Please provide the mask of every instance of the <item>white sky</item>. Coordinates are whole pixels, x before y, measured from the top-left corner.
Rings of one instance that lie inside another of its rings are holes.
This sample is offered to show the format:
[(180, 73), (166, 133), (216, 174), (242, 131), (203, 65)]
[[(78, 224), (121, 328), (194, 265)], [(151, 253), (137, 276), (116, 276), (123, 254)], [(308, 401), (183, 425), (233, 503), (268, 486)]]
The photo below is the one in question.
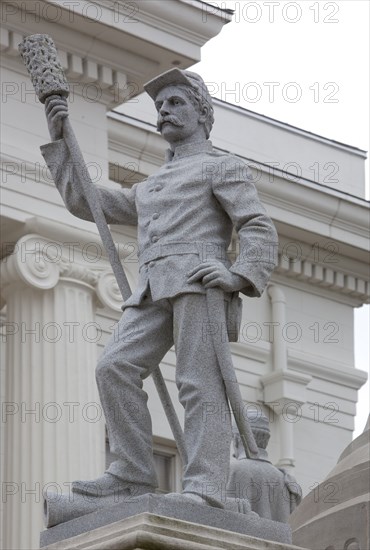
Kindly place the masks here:
[[(324, 136), (369, 151), (369, 0), (338, 0), (334, 2), (307, 0), (289, 1), (267, 0), (249, 1), (221, 0), (209, 1), (209, 5), (235, 9), (234, 20), (223, 28), (220, 34), (202, 47), (202, 61), (193, 66), (192, 70), (199, 72), (207, 83), (214, 83), (212, 95), (229, 102)], [(356, 367), (369, 372), (369, 305), (355, 311), (355, 353)], [(369, 382), (359, 392), (355, 437), (363, 431), (369, 411)], [(289, 102), (298, 97), (299, 101)], [(249, 83), (256, 84), (245, 87)]]

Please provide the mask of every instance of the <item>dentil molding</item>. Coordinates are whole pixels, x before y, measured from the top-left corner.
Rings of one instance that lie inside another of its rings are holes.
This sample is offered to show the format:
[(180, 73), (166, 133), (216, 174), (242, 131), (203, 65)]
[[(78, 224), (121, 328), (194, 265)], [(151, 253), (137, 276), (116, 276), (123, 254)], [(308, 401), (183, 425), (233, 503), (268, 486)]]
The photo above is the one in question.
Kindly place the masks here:
[[(57, 43), (58, 55), (62, 66), (70, 85), (70, 94), (74, 94), (81, 95), (91, 101), (98, 101), (112, 107), (120, 104), (129, 98), (132, 93), (137, 91), (134, 84), (128, 84), (126, 73), (118, 69), (108, 65), (89, 56), (78, 54), (71, 50), (60, 48)], [(28, 33), (21, 33), (6, 27), (2, 27), (0, 46), (2, 54), (2, 61), (6, 67), (10, 63), (11, 68), (23, 73), (26, 75), (26, 70), (22, 62), (18, 49), (18, 45)]]
[(310, 284), (344, 294), (356, 299), (361, 303), (369, 303), (370, 297), (370, 284), (369, 280), (350, 274), (344, 272), (333, 267), (327, 267), (317, 263), (312, 262), (306, 259), (289, 258), (291, 257), (279, 253), (278, 258), (278, 264), (274, 273), (281, 274), (287, 277), (306, 282)]

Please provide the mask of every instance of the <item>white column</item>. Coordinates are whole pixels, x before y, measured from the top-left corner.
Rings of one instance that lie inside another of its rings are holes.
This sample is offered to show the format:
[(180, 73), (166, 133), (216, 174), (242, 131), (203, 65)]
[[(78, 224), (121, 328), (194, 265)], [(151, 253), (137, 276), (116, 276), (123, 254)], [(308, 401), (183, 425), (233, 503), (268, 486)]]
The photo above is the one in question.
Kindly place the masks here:
[(5, 500), (4, 547), (8, 549), (27, 549), (39, 547), (39, 533), (42, 528), (42, 490), (47, 486), (66, 493), (74, 479), (93, 479), (104, 471), (104, 422), (95, 384), (96, 344), (99, 335), (94, 318), (94, 298), (97, 275), (82, 265), (72, 265), (60, 260), (55, 261), (48, 256), (48, 241), (36, 235), (28, 235), (18, 241), (15, 253), (3, 260), (1, 265), (2, 293), (7, 305), (6, 338), (7, 352), (6, 375), (6, 401), (3, 405), (2, 416), (6, 443), (3, 488), (3, 501)]
[(312, 377), (288, 369), (288, 351), (287, 344), (283, 336), (283, 330), (286, 323), (286, 300), (284, 292), (276, 285), (268, 285), (268, 293), (271, 301), (272, 319), (274, 326), (272, 346), (273, 360), (273, 371), (261, 378), (264, 391), (264, 402), (277, 414), (280, 448), (278, 466), (290, 470), (294, 468), (295, 461), (294, 452), (294, 424), (297, 419), (297, 412), (302, 404), (306, 402), (305, 389)]
[(277, 330), (274, 331), (273, 344), (273, 367), (274, 371), (287, 369), (287, 348), (285, 339), (283, 337), (283, 329), (286, 323), (286, 299), (282, 290), (277, 285), (269, 285), (267, 291), (271, 301), (272, 317), (273, 323), (276, 323)]

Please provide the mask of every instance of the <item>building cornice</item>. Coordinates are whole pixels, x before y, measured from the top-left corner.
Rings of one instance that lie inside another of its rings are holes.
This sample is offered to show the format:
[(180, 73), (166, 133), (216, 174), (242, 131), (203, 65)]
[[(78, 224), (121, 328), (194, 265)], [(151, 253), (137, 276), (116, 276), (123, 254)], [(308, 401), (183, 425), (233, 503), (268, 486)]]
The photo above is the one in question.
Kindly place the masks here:
[(312, 354), (288, 348), (288, 362), (290, 368), (304, 374), (308, 374), (315, 378), (321, 379), (346, 386), (357, 390), (361, 388), (366, 381), (368, 377), (366, 372), (355, 368), (346, 363), (342, 363), (336, 360), (331, 360), (320, 355), (316, 357)]
[(132, 162), (139, 173), (149, 175), (163, 164), (164, 157), (167, 146), (163, 139), (151, 132), (147, 132), (145, 128), (135, 125), (130, 127), (130, 139), (122, 139), (122, 122), (108, 114), (109, 126), (108, 132), (109, 146), (109, 162), (112, 164), (122, 165), (122, 159), (127, 159), (127, 162)]
[[(14, 228), (7, 231), (7, 247), (2, 250), (5, 255), (10, 253), (12, 244), (16, 244), (18, 240), (30, 234), (38, 234), (40, 238), (47, 239), (53, 242), (74, 245), (77, 243), (80, 248), (91, 245), (99, 249), (99, 256), (103, 262), (106, 261), (104, 265), (109, 266), (108, 257), (103, 246), (95, 225), (91, 225), (93, 230), (89, 231), (67, 225), (67, 224), (44, 218), (38, 217), (30, 217), (24, 222), (20, 221), (14, 224)], [(120, 246), (118, 251), (122, 260), (129, 255), (129, 251)]]
[[(277, 187), (276, 193), (279, 193), (281, 183), (293, 183), (297, 189), (296, 194), (300, 195), (302, 185), (316, 193), (319, 192), (321, 198), (323, 193), (328, 196), (346, 201), (348, 203), (362, 206), (368, 210), (370, 205), (369, 201), (308, 179), (302, 176), (298, 178), (295, 174), (277, 167), (269, 166), (257, 159), (237, 155), (247, 163), (252, 164), (252, 169), (257, 166), (264, 177), (259, 179), (255, 178), (257, 187), (264, 187), (263, 191), (267, 190), (273, 186)], [(131, 135), (134, 131), (137, 135), (141, 132), (153, 135), (153, 139), (149, 141), (148, 136), (139, 138), (141, 142), (146, 144), (145, 154), (153, 154), (157, 159), (157, 164), (163, 164), (163, 153), (166, 148), (166, 145), (160, 135), (156, 133), (156, 127), (152, 124), (114, 111), (107, 114), (109, 122), (109, 140), (115, 143), (115, 150), (124, 152), (127, 146), (124, 140), (126, 136)], [(289, 199), (294, 186), (290, 185), (285, 192), (282, 189), (281, 196), (282, 199)], [(321, 199), (317, 202), (313, 197), (314, 202), (307, 205), (308, 210), (311, 206), (325, 208)], [(350, 152), (355, 151), (360, 151), (349, 146), (345, 146)], [(315, 140), (314, 134), (306, 133), (308, 138)], [(233, 153), (217, 147), (215, 148), (226, 153)], [(331, 145), (331, 141), (326, 139), (326, 144)], [(332, 216), (333, 207), (328, 214)], [(227, 104), (231, 109), (235, 106)], [(126, 125), (131, 129), (125, 130)], [(338, 210), (336, 205), (333, 210)], [(364, 211), (364, 217), (366, 217), (366, 211)], [(150, 147), (153, 151), (148, 151)]]
[(326, 299), (330, 298), (339, 303), (351, 306), (352, 308), (361, 306), (365, 304), (369, 303), (369, 297), (367, 293), (355, 293), (351, 294), (346, 292), (343, 290), (332, 287), (330, 288), (313, 279), (310, 281), (305, 281), (293, 276), (287, 276), (286, 273), (280, 273), (275, 270), (271, 277), (271, 281), (280, 285), (309, 293)]
[[(70, 46), (67, 40), (59, 40), (54, 36), (58, 33), (50, 31), (56, 42), (60, 61), (70, 85), (70, 95), (76, 94), (89, 97), (89, 92), (98, 101), (112, 107), (121, 103), (127, 98), (133, 88), (128, 82), (127, 74), (110, 61), (96, 58)], [(27, 84), (27, 91), (32, 89), (26, 69), (19, 56), (18, 45), (24, 37), (31, 32), (36, 32), (37, 29), (24, 33), (3, 26), (1, 35), (2, 61), (3, 66), (24, 76)], [(139, 59), (135, 61), (139, 64)], [(47, 28), (43, 32), (47, 32)]]
[(339, 142), (300, 128), (278, 120), (236, 105), (221, 100), (217, 98), (213, 98), (213, 102), (221, 108), (227, 109), (229, 111), (233, 111), (240, 112), (245, 117), (256, 120), (269, 125), (280, 128), (294, 134), (302, 136), (308, 139), (322, 143), (331, 147), (339, 149), (351, 154), (358, 156), (364, 159), (367, 159), (367, 151), (361, 149), (350, 145)]
[(2, 63), (15, 71), (27, 74), (18, 52), (18, 44), (25, 36), (41, 32), (52, 36), (57, 46), (59, 54), (69, 80), (78, 84), (96, 83), (102, 91), (102, 100), (111, 108), (140, 93), (144, 83), (160, 73), (174, 66), (185, 68), (200, 60), (200, 50), (204, 43), (219, 33), (231, 17), (218, 10), (207, 11), (207, 24), (205, 24), (202, 3), (190, 3), (183, 0), (139, 0), (135, 2), (124, 2), (120, 0), (80, 0), (62, 3), (58, 0), (17, 0), (3, 3), (4, 25), (1, 34)]
[[(258, 171), (267, 169), (272, 177), (282, 171), (293, 181), (301, 179), (317, 186), (357, 197), (364, 197), (365, 191), (364, 159), (367, 157), (364, 151), (317, 135), (237, 106), (214, 100), (215, 124), (212, 133), (212, 139), (215, 145), (224, 151), (248, 158), (256, 165)], [(137, 119), (149, 122), (146, 128), (154, 133), (156, 125), (156, 115), (149, 97), (142, 93), (135, 103), (120, 107), (114, 115), (119, 118), (118, 112), (122, 112), (121, 121), (131, 125), (139, 124)], [(210, 89), (222, 89), (223, 83), (209, 82)], [(239, 94), (244, 82), (240, 82), (234, 94)], [(128, 114), (131, 118), (126, 118)]]
[[(180, 45), (179, 39), (184, 40), (187, 44), (192, 43), (200, 47), (207, 41), (218, 34), (225, 23), (230, 22), (233, 16), (222, 10), (213, 8), (208, 10), (205, 3), (180, 0), (137, 0), (133, 2), (127, 2), (123, 0), (94, 0), (95, 9), (91, 10), (91, 0), (80, 0), (73, 6), (74, 14), (77, 18), (76, 23), (83, 32), (95, 37), (98, 26), (107, 28), (99, 28), (100, 38), (110, 43), (115, 39), (114, 30), (121, 32), (124, 25), (124, 32), (128, 34), (128, 40), (132, 37), (142, 41), (161, 45), (170, 49)], [(70, 9), (64, 8), (60, 22), (67, 26), (70, 22)], [(40, 3), (51, 4), (60, 8), (60, 0), (36, 0)], [(32, 12), (34, 1), (28, 0), (26, 10)], [(147, 46), (140, 45), (143, 49)], [(179, 47), (178, 52), (182, 52)]]

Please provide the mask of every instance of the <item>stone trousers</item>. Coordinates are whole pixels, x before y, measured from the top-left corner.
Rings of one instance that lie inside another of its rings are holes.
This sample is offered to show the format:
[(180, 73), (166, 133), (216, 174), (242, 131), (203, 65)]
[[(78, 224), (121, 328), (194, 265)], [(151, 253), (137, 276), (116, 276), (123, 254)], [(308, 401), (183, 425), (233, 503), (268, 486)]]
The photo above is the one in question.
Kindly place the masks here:
[(183, 490), (201, 495), (212, 500), (220, 501), (227, 482), (230, 454), (231, 433), (230, 416), (226, 395), (211, 337), (207, 330), (208, 317), (205, 295), (188, 293), (171, 299), (165, 299), (153, 302), (149, 294), (140, 306), (126, 308), (102, 355), (97, 367), (96, 376), (101, 400), (105, 415), (111, 451), (118, 459), (110, 465), (108, 471), (129, 483), (158, 486), (153, 460), (151, 419), (147, 406), (147, 395), (143, 388), (143, 381), (158, 365), (169, 349), (175, 344), (177, 362), (176, 369), (176, 382), (179, 393), (179, 399), (185, 410), (184, 432), (188, 463), (184, 465)]

